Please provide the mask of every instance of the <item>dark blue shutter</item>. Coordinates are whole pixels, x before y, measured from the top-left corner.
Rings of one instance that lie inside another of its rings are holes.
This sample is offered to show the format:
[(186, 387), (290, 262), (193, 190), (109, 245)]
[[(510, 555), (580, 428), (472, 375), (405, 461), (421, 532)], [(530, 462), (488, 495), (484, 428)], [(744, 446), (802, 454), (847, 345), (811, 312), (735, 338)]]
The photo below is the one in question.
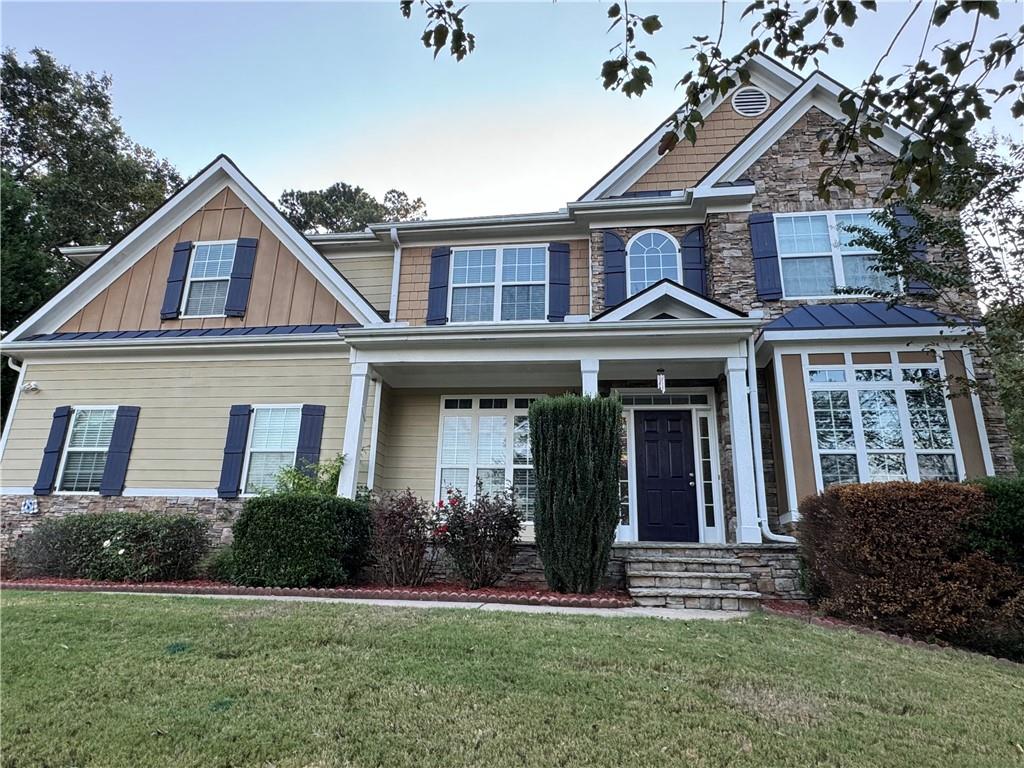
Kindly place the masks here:
[(570, 247), (568, 242), (553, 242), (548, 245), (549, 261), (548, 302), (548, 311), (547, 320), (561, 323), (569, 312), (570, 296)]
[(254, 238), (239, 238), (237, 242), (225, 305), (225, 315), (231, 317), (243, 317), (245, 313), (248, 299), (256, 255), (256, 251), (258, 240)]
[(190, 240), (175, 244), (169, 271), (161, 313), (161, 319), (173, 319), (179, 317), (182, 301), (184, 288), (190, 259), (192, 244)]
[(64, 444), (71, 417), (72, 411), (70, 406), (58, 406), (54, 411), (48, 437), (44, 449), (43, 457), (36, 483), (33, 490), (35, 495), (50, 495), (54, 490)]
[(124, 490), (126, 474), (135, 434), (140, 407), (136, 406), (118, 406), (115, 421), (99, 491), (100, 496), (121, 496)]
[(749, 218), (755, 280), (758, 297), (763, 300), (774, 300), (781, 299), (783, 294), (778, 253), (772, 213), (752, 213)]
[(604, 261), (604, 305), (606, 310), (624, 302), (627, 296), (626, 271), (626, 253), (624, 240), (613, 232), (605, 232), (603, 249)]
[(705, 250), (704, 232), (703, 227), (694, 227), (686, 233), (681, 242), (683, 275), (683, 285), (687, 288), (702, 295), (707, 295), (707, 272)]
[(426, 324), (431, 325), (437, 325), (446, 324), (448, 320), (448, 290), (449, 266), (451, 249), (447, 246), (434, 248), (431, 254), (431, 259)]
[[(913, 214), (904, 206), (898, 205), (893, 207), (893, 214), (899, 224), (901, 237), (909, 237), (917, 230), (917, 221)], [(909, 279), (906, 285), (906, 293), (913, 294), (931, 293), (932, 289), (928, 283), (919, 279)], [(911, 245), (911, 253), (913, 257), (923, 262), (927, 262), (927, 245), (922, 241), (918, 240)]]
[(249, 425), (252, 409), (250, 405), (231, 405), (220, 480), (218, 488), (218, 497), (223, 498), (237, 498), (241, 492), (242, 472), (249, 429)]
[(296, 454), (296, 467), (306, 472), (312, 476), (313, 472), (312, 467), (320, 462), (320, 451), (325, 411), (325, 405), (303, 405), (302, 409)]

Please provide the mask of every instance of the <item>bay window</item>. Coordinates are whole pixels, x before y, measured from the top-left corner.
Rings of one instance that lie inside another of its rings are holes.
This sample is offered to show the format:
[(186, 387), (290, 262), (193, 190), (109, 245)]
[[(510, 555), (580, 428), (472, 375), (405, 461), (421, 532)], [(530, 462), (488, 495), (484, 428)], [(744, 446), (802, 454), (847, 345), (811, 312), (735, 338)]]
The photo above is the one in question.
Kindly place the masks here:
[(869, 290), (890, 290), (894, 285), (894, 279), (870, 268), (878, 253), (854, 243), (858, 235), (851, 227), (862, 227), (878, 231), (879, 227), (872, 217), (870, 211), (849, 211), (793, 214), (775, 214), (774, 221), (784, 294), (786, 298), (834, 296), (838, 287)]
[(942, 384), (938, 365), (905, 365), (895, 360), (889, 365), (850, 365), (810, 366), (807, 371), (808, 401), (814, 449), (821, 487), (842, 483), (899, 480), (959, 480), (961, 476), (955, 448), (951, 411)]
[(537, 492), (530, 448), (528, 410), (533, 397), (511, 396), (507, 397), (443, 397), (441, 405), (441, 414), (437, 497), (443, 500), (450, 489), (457, 489), (470, 498), (475, 495), (478, 483), (484, 493), (494, 493), (509, 488), (513, 491), (518, 509), (526, 521), (531, 521)]
[(547, 269), (548, 257), (546, 245), (525, 245), (472, 248), (453, 248), (451, 252), (451, 277), (450, 316), (452, 322), (534, 321), (547, 319)]

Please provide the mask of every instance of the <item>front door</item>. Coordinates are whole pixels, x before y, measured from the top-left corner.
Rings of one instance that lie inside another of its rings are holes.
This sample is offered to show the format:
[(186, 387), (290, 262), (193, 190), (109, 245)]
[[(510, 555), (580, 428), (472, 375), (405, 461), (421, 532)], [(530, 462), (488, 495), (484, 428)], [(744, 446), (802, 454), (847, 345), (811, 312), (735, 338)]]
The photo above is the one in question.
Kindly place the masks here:
[(639, 541), (699, 542), (699, 538), (692, 420), (690, 411), (655, 410), (634, 412), (636, 452), (637, 511)]

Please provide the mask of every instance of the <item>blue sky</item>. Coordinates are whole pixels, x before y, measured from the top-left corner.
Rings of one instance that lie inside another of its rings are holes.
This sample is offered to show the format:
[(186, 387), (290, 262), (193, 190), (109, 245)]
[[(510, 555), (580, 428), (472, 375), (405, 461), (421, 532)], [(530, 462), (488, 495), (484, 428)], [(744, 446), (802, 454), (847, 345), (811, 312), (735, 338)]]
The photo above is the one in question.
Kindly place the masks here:
[[(443, 54), (435, 61), (419, 43), (423, 15), (402, 19), (396, 0), (380, 3), (2, 3), (0, 41), (22, 54), (41, 46), (75, 69), (108, 72), (113, 78), (114, 105), (131, 137), (170, 159), (188, 177), (220, 152), (228, 153), (272, 199), (288, 188), (311, 189), (341, 180), (360, 185), (379, 195), (393, 186), (424, 197), (431, 217), (553, 210), (574, 199), (659, 123), (680, 101), (673, 84), (689, 65), (689, 37), (718, 30), (717, 2), (632, 3), (633, 12), (660, 14), (665, 28), (646, 46), (658, 62), (656, 89), (639, 100), (604, 91), (597, 74), (617, 36), (607, 35), (606, 2), (469, 3), (466, 26), (477, 35), (478, 50), (458, 65)], [(910, 6), (892, 1), (848, 35), (846, 48), (825, 60), (821, 67), (841, 81), (857, 85), (872, 68), (881, 38), (899, 25)], [(1003, 3), (1003, 19), (982, 29), (1008, 30), (1021, 23), (1021, 4)], [(729, 5), (731, 41), (740, 42), (751, 24), (737, 21), (745, 2)], [(892, 53), (893, 66), (916, 60), (920, 34)], [(997, 110), (996, 129), (1021, 136), (1005, 107)], [(943, 34), (961, 33), (961, 23)]]

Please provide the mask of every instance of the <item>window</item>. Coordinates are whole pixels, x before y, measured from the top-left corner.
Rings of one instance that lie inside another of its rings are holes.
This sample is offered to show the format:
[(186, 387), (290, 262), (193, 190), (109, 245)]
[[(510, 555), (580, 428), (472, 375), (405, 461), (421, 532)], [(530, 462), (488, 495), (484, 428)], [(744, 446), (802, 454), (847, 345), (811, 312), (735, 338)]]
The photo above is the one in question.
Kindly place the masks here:
[(72, 492), (98, 492), (106, 464), (107, 455), (114, 427), (117, 410), (115, 406), (84, 406), (74, 408), (65, 448), (58, 486), (58, 490)]
[(894, 360), (889, 366), (872, 365), (867, 367), (845, 365), (808, 369), (807, 376), (814, 443), (823, 487), (838, 483), (899, 480), (960, 479), (948, 404), (942, 388), (938, 366), (904, 366)]
[(774, 220), (785, 297), (817, 297), (834, 295), (838, 286), (874, 290), (889, 290), (895, 284), (890, 277), (870, 269), (877, 253), (860, 246), (853, 245), (858, 234), (850, 229), (855, 226), (878, 230), (878, 226), (871, 216), (871, 211), (854, 211), (838, 213), (828, 212), (817, 214), (776, 214)]
[(627, 250), (628, 258), (629, 293), (632, 295), (667, 277), (678, 282), (680, 278), (680, 259), (678, 245), (674, 239), (659, 231), (648, 231), (635, 236), (630, 242)]
[(182, 317), (223, 316), (235, 253), (236, 241), (198, 243), (194, 245), (189, 267)]
[(451, 300), (451, 322), (528, 321), (545, 320), (547, 310), (547, 245), (531, 245), (487, 248), (452, 249)]
[(294, 466), (296, 455), (302, 408), (298, 405), (283, 406), (254, 406), (252, 416), (246, 462), (244, 489), (245, 494), (252, 494), (274, 487), (276, 474), (284, 467)]
[(478, 482), (484, 492), (491, 493), (511, 487), (524, 520), (532, 521), (536, 495), (536, 485), (529, 439), (528, 409), (534, 397), (497, 397), (469, 398), (443, 398), (440, 431), (438, 497), (443, 499), (449, 489), (458, 489), (469, 497), (474, 496)]

